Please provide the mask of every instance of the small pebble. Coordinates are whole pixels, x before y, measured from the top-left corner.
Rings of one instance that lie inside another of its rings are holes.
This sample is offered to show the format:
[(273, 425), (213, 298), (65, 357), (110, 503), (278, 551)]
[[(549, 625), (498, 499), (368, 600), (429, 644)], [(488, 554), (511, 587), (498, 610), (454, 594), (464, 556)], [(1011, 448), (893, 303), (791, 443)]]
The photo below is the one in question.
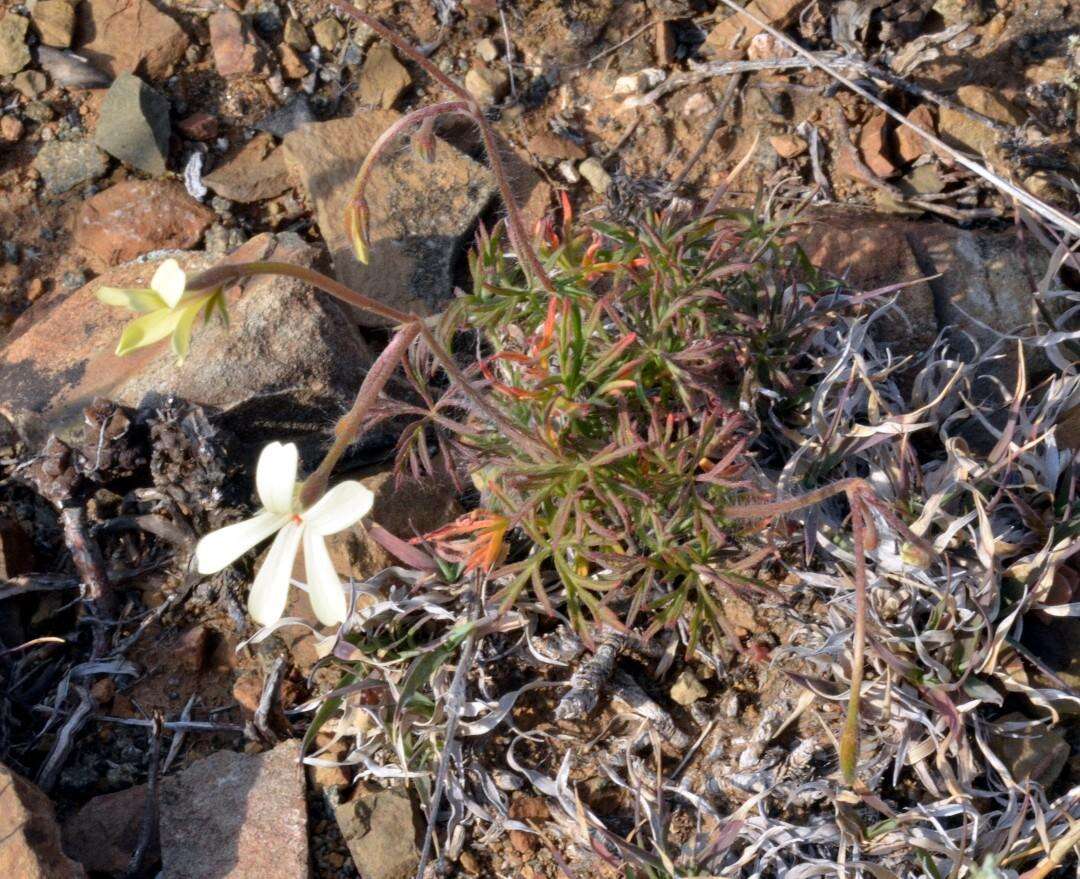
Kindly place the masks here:
[(77, 289), (85, 285), (87, 281), (86, 273), (81, 270), (72, 270), (64, 273), (62, 280), (63, 288), (72, 290)]

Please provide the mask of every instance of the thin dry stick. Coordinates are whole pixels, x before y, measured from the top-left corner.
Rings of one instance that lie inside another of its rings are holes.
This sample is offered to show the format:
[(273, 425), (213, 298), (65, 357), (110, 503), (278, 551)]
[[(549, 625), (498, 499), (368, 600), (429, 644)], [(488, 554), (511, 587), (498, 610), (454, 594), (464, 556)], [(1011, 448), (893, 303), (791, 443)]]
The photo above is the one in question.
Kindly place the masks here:
[(125, 876), (134, 877), (141, 874), (144, 862), (152, 844), (158, 825), (158, 807), (160, 772), (160, 749), (163, 726), (163, 720), (160, 714), (156, 714), (152, 721), (150, 733), (150, 750), (145, 810), (140, 825), (137, 843), (128, 865)]
[(1001, 177), (986, 166), (967, 157), (947, 144), (931, 132), (925, 130), (842, 74), (831, 65), (823, 62), (799, 44), (745, 8), (739, 6), (731, 0), (720, 0), (724, 5), (752, 21), (759, 27), (857, 94), (890, 116), (900, 124), (910, 128), (934, 146), (947, 153), (956, 161), (985, 180), (1004, 194), (1016, 200), (1054, 226), (1071, 235), (1080, 237), (1080, 222)]

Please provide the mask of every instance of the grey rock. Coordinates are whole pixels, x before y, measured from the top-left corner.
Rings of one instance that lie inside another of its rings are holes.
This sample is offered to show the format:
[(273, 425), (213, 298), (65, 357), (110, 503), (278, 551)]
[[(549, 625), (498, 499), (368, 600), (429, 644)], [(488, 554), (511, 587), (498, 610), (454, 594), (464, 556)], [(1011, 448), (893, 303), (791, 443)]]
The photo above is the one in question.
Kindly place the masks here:
[(163, 780), (160, 819), (163, 879), (207, 879), (211, 877), (258, 877), (262, 879), (306, 879), (309, 875), (305, 777), (298, 763), (300, 756), (300, 742), (291, 739), (260, 755), (221, 751), (191, 765), (178, 775)]
[(168, 100), (133, 74), (123, 72), (112, 84), (102, 104), (95, 140), (97, 145), (126, 164), (152, 175), (165, 174), (170, 130)]
[(260, 120), (255, 126), (259, 130), (267, 132), (279, 138), (284, 138), (286, 135), (304, 125), (315, 121), (315, 117), (311, 109), (309, 99), (305, 93), (300, 92), (285, 104)]
[(17, 73), (31, 61), (30, 51), (26, 44), (26, 38), (29, 22), (27, 18), (9, 12), (0, 19), (0, 75), (7, 75)]
[(51, 141), (42, 146), (33, 162), (33, 166), (43, 178), (46, 195), (58, 195), (97, 178), (104, 174), (108, 166), (107, 156), (93, 144), (85, 140)]
[(418, 867), (420, 854), (417, 842), (421, 831), (415, 810), (407, 792), (399, 790), (379, 790), (359, 793), (351, 800), (335, 807), (335, 815), (340, 829), (359, 872), (365, 879), (411, 879)]

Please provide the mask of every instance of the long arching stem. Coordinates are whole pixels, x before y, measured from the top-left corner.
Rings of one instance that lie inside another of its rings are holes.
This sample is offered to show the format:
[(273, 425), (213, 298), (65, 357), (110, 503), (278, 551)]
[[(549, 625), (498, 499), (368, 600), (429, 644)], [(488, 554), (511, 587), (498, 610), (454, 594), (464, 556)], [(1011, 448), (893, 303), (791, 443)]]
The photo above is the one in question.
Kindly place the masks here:
[(389, 378), (404, 358), (411, 343), (420, 336), (451, 381), (480, 411), (532, 453), (539, 456), (551, 451), (544, 444), (523, 432), (492, 405), (460, 369), (427, 326), (424, 318), (382, 304), (311, 268), (282, 262), (256, 261), (245, 263), (221, 264), (188, 279), (188, 290), (199, 291), (223, 287), (256, 275), (275, 275), (296, 278), (350, 305), (388, 319), (399, 325), (394, 337), (370, 369), (350, 410), (336, 425), (334, 443), (317, 469), (306, 482), (302, 491), (305, 505), (310, 505), (324, 492), (333, 467), (361, 429), (365, 415), (374, 404)]
[[(548, 293), (556, 293), (556, 288), (530, 243), (512, 187), (501, 156), (494, 130), (472, 95), (465, 89), (442, 71), (412, 45), (374, 18), (344, 0), (330, 0), (340, 11), (370, 28), (393, 45), (434, 79), (450, 91), (466, 105), (466, 110), (446, 109), (439, 112), (462, 112), (474, 121), (480, 130), (491, 168), (507, 212), (507, 221), (511, 242), (516, 252), (525, 264), (526, 272), (535, 278)], [(377, 152), (374, 146), (364, 164), (374, 161), (371, 154)], [(444, 105), (433, 105), (450, 107), (454, 102)]]

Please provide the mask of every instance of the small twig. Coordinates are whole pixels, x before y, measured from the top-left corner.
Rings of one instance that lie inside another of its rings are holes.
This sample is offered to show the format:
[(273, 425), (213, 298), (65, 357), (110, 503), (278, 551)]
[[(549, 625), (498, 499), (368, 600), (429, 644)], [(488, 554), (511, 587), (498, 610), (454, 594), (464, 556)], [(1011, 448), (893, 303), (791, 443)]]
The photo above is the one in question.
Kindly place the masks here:
[(685, 164), (683, 168), (668, 186), (671, 200), (675, 199), (679, 189), (695, 165), (705, 152), (722, 123), (727, 112), (734, 98), (742, 79), (741, 75), (736, 75), (729, 81), (719, 107), (716, 112), (698, 147)]
[(0, 650), (0, 656), (5, 656), (38, 646), (46, 644), (64, 644), (68, 643), (65, 639), (52, 636), (43, 636), (23, 643), (15, 647)]
[[(164, 721), (163, 729), (170, 732), (223, 733), (244, 734), (245, 728), (238, 724), (217, 723), (205, 721)], [(154, 721), (142, 718), (125, 718), (115, 716), (93, 714), (86, 719), (126, 726), (144, 728), (150, 728)], [(60, 713), (56, 709), (45, 706), (35, 706), (34, 710), (39, 713), (54, 714)]]
[(115, 601), (101, 551), (89, 532), (85, 507), (81, 505), (62, 506), (60, 515), (65, 543), (72, 557), (73, 563), (86, 589), (85, 597), (91, 616), (99, 621), (93, 623), (93, 656), (98, 657), (104, 655), (107, 645), (104, 625), (100, 620), (111, 616)]
[(158, 827), (160, 766), (160, 748), (163, 726), (161, 714), (156, 714), (151, 723), (149, 761), (145, 808), (140, 825), (138, 839), (125, 874), (128, 877), (136, 877), (141, 873), (146, 856), (153, 842)]
[[(169, 749), (161, 769), (161, 775), (167, 774), (173, 762), (178, 755), (186, 736), (186, 730), (178, 730), (173, 734)], [(190, 721), (191, 713), (198, 695), (193, 693), (186, 704), (180, 715), (179, 721)]]
[(86, 687), (75, 685), (74, 689), (81, 701), (59, 731), (51, 750), (37, 777), (37, 784), (43, 791), (48, 792), (54, 787), (68, 755), (75, 744), (75, 737), (92, 715), (96, 703)]
[(2, 582), (6, 585), (0, 586), (0, 601), (21, 595), (42, 591), (58, 591), (80, 587), (81, 583), (77, 578), (43, 574), (16, 576)]
[(504, 39), (505, 47), (505, 58), (507, 70), (509, 78), (511, 97), (516, 100), (517, 96), (517, 91), (514, 71), (513, 68), (513, 48), (504, 7), (500, 3), (499, 8), (500, 21)]
[(146, 514), (133, 516), (120, 516), (102, 524), (96, 528), (94, 532), (107, 534), (127, 530), (141, 530), (159, 537), (167, 542), (184, 549), (191, 549), (197, 541), (197, 535), (184, 523), (174, 522), (163, 516), (155, 514)]
[(270, 723), (272, 713), (274, 708), (279, 706), (280, 699), (279, 692), (284, 678), (285, 668), (285, 660), (284, 656), (279, 656), (275, 661), (265, 681), (259, 704), (252, 720), (252, 725), (259, 738), (268, 743), (275, 743), (278, 737), (271, 728)]
[(563, 697), (556, 708), (556, 717), (562, 720), (578, 720), (587, 717), (595, 708), (599, 700), (601, 690), (613, 673), (616, 660), (627, 640), (623, 633), (609, 628), (602, 633), (595, 654), (579, 665), (570, 678), (570, 689)]

